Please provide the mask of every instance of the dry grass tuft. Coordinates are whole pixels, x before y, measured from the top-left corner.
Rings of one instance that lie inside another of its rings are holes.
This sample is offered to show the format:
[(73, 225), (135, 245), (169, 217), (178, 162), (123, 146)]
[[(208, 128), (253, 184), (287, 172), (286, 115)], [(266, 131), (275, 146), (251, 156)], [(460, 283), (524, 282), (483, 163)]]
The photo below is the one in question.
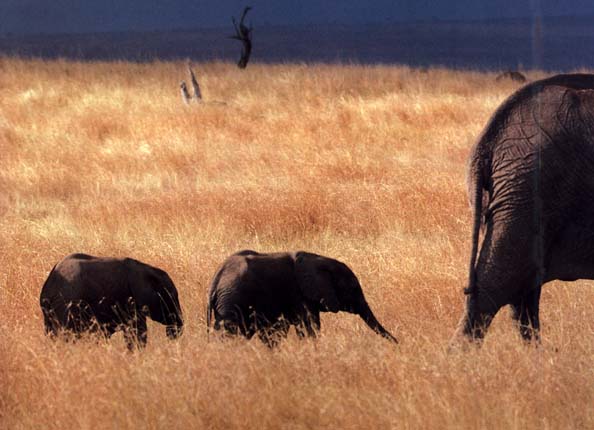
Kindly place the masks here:
[[(433, 69), (425, 73), (401, 66), (253, 65), (243, 72), (226, 63), (196, 64), (206, 100), (225, 102), (186, 107), (180, 101), (176, 84), (185, 71), (184, 63), (154, 64), (50, 62), (0, 59), (0, 336), (0, 428), (44, 428), (292, 428), (594, 428), (594, 370), (594, 303), (584, 282), (546, 286), (542, 300), (544, 343), (540, 349), (522, 345), (504, 310), (496, 320), (483, 348), (465, 353), (447, 353), (447, 343), (461, 314), (471, 229), (464, 182), (466, 158), (473, 140), (498, 104), (517, 87), (511, 82), (494, 83), (494, 75)], [(244, 247), (264, 251), (305, 249), (344, 260), (359, 275), (370, 304), (383, 324), (402, 340), (397, 349), (373, 334), (356, 318), (347, 314), (323, 315), (323, 335), (316, 341), (299, 342), (294, 335), (272, 352), (256, 341), (208, 342), (204, 325), (205, 292), (212, 275), (223, 257)], [(76, 344), (54, 343), (44, 337), (38, 299), (42, 283), (55, 261), (75, 250), (100, 255), (131, 256), (166, 269), (178, 286), (188, 328), (179, 342), (168, 342), (161, 326), (151, 324), (147, 350), (129, 354), (120, 335), (108, 343), (89, 339)]]

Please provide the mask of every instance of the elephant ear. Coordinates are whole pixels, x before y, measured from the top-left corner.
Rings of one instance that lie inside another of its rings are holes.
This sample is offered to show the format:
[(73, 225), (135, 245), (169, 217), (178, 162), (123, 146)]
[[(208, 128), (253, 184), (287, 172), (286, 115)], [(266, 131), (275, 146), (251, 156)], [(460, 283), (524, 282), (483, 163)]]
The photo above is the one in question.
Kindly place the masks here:
[(161, 298), (159, 292), (159, 288), (160, 281), (154, 273), (141, 263), (131, 259), (126, 259), (125, 263), (128, 269), (128, 285), (137, 308), (143, 311), (147, 311), (152, 318), (161, 312)]
[(336, 293), (332, 273), (332, 263), (330, 259), (313, 254), (298, 252), (295, 256), (295, 272), (298, 284), (303, 294), (308, 300), (321, 305), (322, 309), (332, 312), (338, 312), (340, 305)]

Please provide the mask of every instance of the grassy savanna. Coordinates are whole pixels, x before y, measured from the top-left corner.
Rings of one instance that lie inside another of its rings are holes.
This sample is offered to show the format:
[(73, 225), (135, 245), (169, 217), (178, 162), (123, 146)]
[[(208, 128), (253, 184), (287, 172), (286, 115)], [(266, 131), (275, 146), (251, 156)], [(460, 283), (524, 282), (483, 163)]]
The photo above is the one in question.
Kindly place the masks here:
[[(416, 428), (594, 428), (594, 299), (587, 281), (546, 285), (540, 305), (544, 340), (540, 349), (522, 344), (505, 308), (498, 315), (481, 349), (447, 352), (448, 343), (462, 312), (471, 237), (471, 215), (466, 196), (466, 161), (471, 145), (492, 112), (518, 85), (511, 82), (494, 82), (494, 74), (430, 69), (425, 73), (404, 67), (341, 65), (251, 65), (244, 72), (227, 63), (196, 64), (205, 99), (214, 103), (184, 106), (177, 87), (186, 72), (184, 63), (129, 64), (26, 61), (5, 58), (0, 63), (0, 427), (13, 429), (146, 428), (267, 428)], [(205, 327), (206, 290), (218, 264), (230, 253), (247, 248), (263, 251), (306, 250), (340, 259), (354, 270), (377, 317), (401, 342), (397, 347), (374, 335), (357, 317), (343, 313), (322, 315), (322, 335), (316, 340), (299, 341), (294, 333), (272, 352), (258, 341), (208, 339)], [(86, 339), (73, 345), (45, 338), (38, 298), (44, 280), (57, 260), (72, 252), (133, 257), (165, 269), (177, 285), (186, 321), (185, 334), (177, 341), (168, 341), (160, 324), (149, 324), (149, 345), (141, 352), (129, 353), (120, 333), (107, 342)]]

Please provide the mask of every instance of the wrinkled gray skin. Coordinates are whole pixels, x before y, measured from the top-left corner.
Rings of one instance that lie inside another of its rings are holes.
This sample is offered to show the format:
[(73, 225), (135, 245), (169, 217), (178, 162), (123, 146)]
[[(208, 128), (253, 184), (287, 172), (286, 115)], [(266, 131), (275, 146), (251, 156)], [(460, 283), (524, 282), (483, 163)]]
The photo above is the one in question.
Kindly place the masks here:
[(211, 327), (211, 314), (214, 313), (214, 330), (223, 330), (229, 334), (240, 334), (248, 338), (257, 333), (262, 341), (270, 346), (274, 346), (280, 338), (285, 337), (291, 325), (295, 326), (298, 336), (315, 337), (320, 328), (320, 312), (332, 312), (345, 311), (359, 315), (372, 330), (393, 342), (398, 342), (377, 320), (367, 304), (358, 280), (351, 270), (344, 264), (336, 260), (305, 252), (261, 254), (247, 249), (228, 257), (214, 277), (209, 291), (207, 315), (207, 325)]
[(133, 259), (100, 258), (82, 254), (73, 254), (66, 257), (53, 268), (41, 291), (40, 303), (43, 314), (46, 333), (53, 336), (61, 332), (72, 333), (77, 337), (84, 332), (101, 332), (108, 337), (118, 330), (123, 330), (129, 348), (133, 349), (135, 345), (144, 346), (147, 341), (146, 317), (165, 325), (168, 337), (176, 339), (183, 331), (183, 319), (176, 288), (166, 272)]
[[(510, 304), (523, 339), (539, 338), (539, 301), (542, 284), (554, 280), (573, 281), (579, 279), (594, 279), (594, 75), (575, 74), (556, 76), (527, 85), (508, 98), (497, 110), (487, 125), (471, 154), (469, 174), (469, 195), (474, 211), (474, 231), (466, 309), (454, 340), (464, 337), (479, 339), (484, 336), (493, 317), (502, 306)], [(479, 229), (484, 232), (479, 252)]]

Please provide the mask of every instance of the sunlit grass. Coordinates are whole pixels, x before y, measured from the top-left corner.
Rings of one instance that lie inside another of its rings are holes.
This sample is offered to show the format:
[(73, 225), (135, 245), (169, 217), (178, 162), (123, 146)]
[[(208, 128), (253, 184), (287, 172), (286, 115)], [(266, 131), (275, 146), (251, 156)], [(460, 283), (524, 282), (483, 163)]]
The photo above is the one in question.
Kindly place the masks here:
[[(178, 81), (186, 78), (184, 63), (154, 64), (49, 62), (0, 59), (0, 428), (316, 428), (594, 428), (594, 302), (586, 282), (546, 286), (542, 300), (543, 347), (523, 346), (503, 309), (481, 349), (449, 354), (446, 347), (462, 312), (471, 230), (465, 183), (467, 155), (474, 139), (499, 103), (517, 87), (513, 82), (494, 83), (494, 74), (429, 69), (426, 73), (405, 67), (333, 65), (253, 65), (241, 72), (231, 63), (196, 64), (206, 104), (184, 106), (178, 92)], [(293, 335), (274, 352), (255, 341), (208, 342), (205, 325), (205, 293), (218, 264), (230, 253), (245, 248), (267, 251), (304, 249), (340, 259), (356, 271), (377, 318), (402, 341), (396, 348), (372, 333), (352, 314), (323, 315), (319, 340), (300, 342)], [(147, 350), (130, 355), (120, 335), (105, 343), (89, 339), (73, 345), (45, 339), (38, 301), (41, 286), (55, 262), (72, 251), (108, 256), (130, 256), (165, 269), (176, 283), (188, 326), (180, 341), (168, 342), (162, 326), (150, 324)]]

